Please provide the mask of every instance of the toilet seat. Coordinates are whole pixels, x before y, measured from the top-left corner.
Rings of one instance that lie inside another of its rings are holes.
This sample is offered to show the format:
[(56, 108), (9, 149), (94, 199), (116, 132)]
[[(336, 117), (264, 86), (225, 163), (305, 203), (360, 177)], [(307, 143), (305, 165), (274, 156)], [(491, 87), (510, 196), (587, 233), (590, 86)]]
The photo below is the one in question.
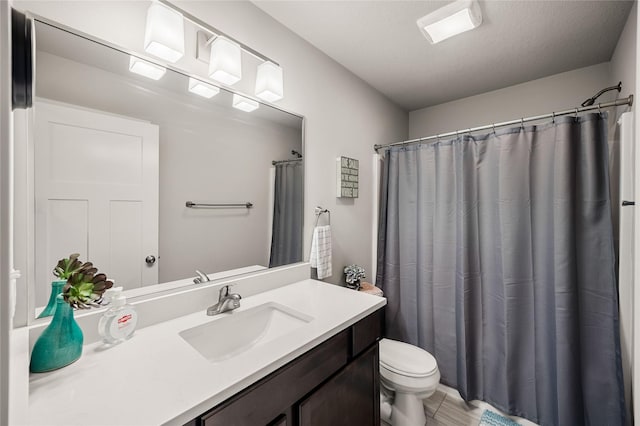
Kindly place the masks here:
[(425, 378), (439, 373), (436, 360), (429, 352), (415, 346), (406, 343), (388, 339), (382, 339), (379, 344), (380, 358), (380, 364), (384, 369), (402, 376), (420, 378)]

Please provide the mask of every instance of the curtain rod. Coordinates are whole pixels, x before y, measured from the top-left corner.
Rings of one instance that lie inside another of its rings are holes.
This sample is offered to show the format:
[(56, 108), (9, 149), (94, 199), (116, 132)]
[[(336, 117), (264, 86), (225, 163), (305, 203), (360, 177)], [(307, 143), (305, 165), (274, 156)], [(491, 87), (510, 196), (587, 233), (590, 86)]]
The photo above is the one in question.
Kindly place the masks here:
[(518, 119), (471, 128), (419, 138), (398, 142), (387, 144), (378, 144), (374, 145), (374, 149), (377, 153), (379, 149), (385, 149), (396, 146), (412, 144), (430, 140), (436, 140), (447, 137), (484, 130), (488, 130), (518, 124), (523, 124), (527, 122), (551, 118), (580, 113), (593, 110), (626, 105), (633, 106), (633, 96), (632, 94), (625, 98), (617, 99), (614, 101), (583, 107), (579, 107), (558, 112)]
[(282, 160), (272, 161), (272, 165), (284, 164), (286, 163), (297, 162), (302, 161), (302, 158), (296, 158), (298, 159)]

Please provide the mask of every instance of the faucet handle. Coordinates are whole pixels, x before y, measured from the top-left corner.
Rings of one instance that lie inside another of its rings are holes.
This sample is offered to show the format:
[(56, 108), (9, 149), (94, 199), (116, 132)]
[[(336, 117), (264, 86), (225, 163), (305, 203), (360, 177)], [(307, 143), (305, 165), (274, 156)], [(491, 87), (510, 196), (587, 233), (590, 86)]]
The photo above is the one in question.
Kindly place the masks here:
[(219, 301), (223, 299), (221, 298), (228, 296), (229, 290), (229, 285), (225, 285), (221, 287), (219, 291)]

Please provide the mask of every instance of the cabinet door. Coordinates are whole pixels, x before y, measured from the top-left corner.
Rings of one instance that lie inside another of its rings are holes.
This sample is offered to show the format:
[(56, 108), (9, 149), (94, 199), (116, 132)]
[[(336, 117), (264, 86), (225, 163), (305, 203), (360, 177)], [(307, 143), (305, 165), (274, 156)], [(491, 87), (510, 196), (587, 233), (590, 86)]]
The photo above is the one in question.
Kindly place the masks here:
[(335, 376), (299, 404), (299, 417), (301, 426), (333, 426), (380, 425), (379, 402), (379, 382), (378, 345), (375, 344)]
[[(349, 348), (349, 331), (345, 330), (250, 387), (246, 391), (241, 392), (202, 417), (202, 426), (261, 426), (269, 424), (280, 415), (287, 412), (302, 396), (307, 394), (347, 364)], [(286, 419), (287, 424), (293, 424), (292, 419)]]

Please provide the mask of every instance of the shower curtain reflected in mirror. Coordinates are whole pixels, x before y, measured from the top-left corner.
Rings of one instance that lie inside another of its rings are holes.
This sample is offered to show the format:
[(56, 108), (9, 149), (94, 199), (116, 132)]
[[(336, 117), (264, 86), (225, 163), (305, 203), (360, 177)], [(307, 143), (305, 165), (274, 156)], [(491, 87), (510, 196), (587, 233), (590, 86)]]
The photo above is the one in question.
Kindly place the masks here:
[(577, 120), (569, 116), (547, 125), (515, 128), (479, 136), (466, 135), (451, 141), (392, 148), (387, 151), (383, 166), (378, 245), (377, 283), (388, 298), (386, 314), (388, 336), (420, 346), (435, 355), (442, 375), (442, 382), (457, 389), (466, 400), (483, 400), (506, 412), (546, 425), (624, 425), (624, 402), (620, 359), (619, 326), (607, 156), (606, 115), (590, 114)]
[(302, 227), (303, 219), (303, 167), (301, 161), (291, 161), (291, 162), (276, 164), (275, 170), (274, 200), (272, 234), (269, 267), (275, 267), (301, 261), (303, 248), (303, 231)]

